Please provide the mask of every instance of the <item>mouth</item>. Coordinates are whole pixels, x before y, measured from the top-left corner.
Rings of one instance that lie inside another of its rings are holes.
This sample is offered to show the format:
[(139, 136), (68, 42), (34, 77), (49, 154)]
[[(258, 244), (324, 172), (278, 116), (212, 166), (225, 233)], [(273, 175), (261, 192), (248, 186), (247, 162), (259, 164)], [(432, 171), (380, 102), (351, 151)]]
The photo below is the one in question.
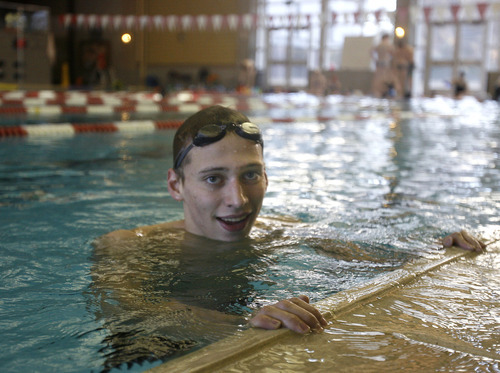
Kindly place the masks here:
[(220, 217), (216, 218), (222, 227), (226, 230), (231, 232), (235, 232), (243, 230), (246, 227), (252, 213), (248, 213), (248, 214), (236, 216)]

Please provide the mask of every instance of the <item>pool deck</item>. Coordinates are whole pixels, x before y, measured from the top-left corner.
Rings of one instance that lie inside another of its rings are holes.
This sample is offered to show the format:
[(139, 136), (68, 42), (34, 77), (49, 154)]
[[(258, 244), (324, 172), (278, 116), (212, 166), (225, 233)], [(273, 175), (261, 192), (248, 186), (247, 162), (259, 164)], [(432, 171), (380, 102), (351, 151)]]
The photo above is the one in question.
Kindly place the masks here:
[[(235, 371), (261, 371), (274, 363), (281, 368), (292, 360), (302, 366), (301, 371), (323, 371), (326, 367), (310, 357), (315, 349), (329, 344), (327, 352), (329, 359), (335, 362), (333, 368), (344, 370), (344, 366), (349, 372), (350, 361), (360, 358), (348, 353), (354, 347), (346, 345), (352, 342), (352, 336), (360, 333), (364, 335), (383, 335), (392, 340), (387, 344), (392, 345), (390, 352), (400, 360), (389, 368), (406, 367), (411, 369), (406, 363), (416, 360), (425, 367), (433, 370), (441, 367), (443, 360), (432, 363), (432, 357), (437, 349), (447, 357), (451, 355), (467, 356), (470, 361), (492, 361), (497, 368), (500, 362), (499, 337), (493, 338), (490, 348), (484, 348), (468, 341), (478, 340), (477, 336), (473, 335), (468, 338), (454, 338), (445, 325), (428, 325), (419, 318), (415, 324), (408, 323), (408, 315), (384, 315), (412, 291), (437, 297), (440, 293), (432, 291), (437, 280), (446, 282), (456, 274), (457, 266), (465, 265), (478, 275), (483, 276), (481, 266), (473, 264), (480, 257), (476, 254), (451, 247), (432, 258), (410, 263), (402, 268), (380, 276), (355, 288), (340, 292), (315, 304), (323, 313), (330, 324), (323, 333), (302, 336), (285, 329), (270, 331), (250, 329), (189, 354), (151, 369), (151, 373)], [(356, 368), (380, 371), (390, 367), (368, 356), (364, 363), (357, 364)], [(487, 253), (493, 258), (497, 258), (500, 251), (500, 240), (490, 241)], [(362, 346), (363, 342), (358, 340), (355, 350), (370, 350), (374, 347)], [(397, 352), (398, 346), (406, 342), (405, 352)], [(493, 296), (493, 307), (498, 308), (498, 297)], [(500, 327), (498, 317), (493, 315), (496, 320), (496, 330)], [(459, 284), (455, 287), (468, 287), (468, 284)], [(435, 279), (440, 276), (444, 276), (444, 280)], [(335, 336), (335, 345), (330, 344)], [(410, 356), (400, 357), (399, 353)], [(395, 338), (400, 341), (393, 344)], [(469, 284), (473, 287), (478, 284)], [(419, 287), (416, 291), (415, 284)], [(414, 371), (419, 371), (418, 366)]]

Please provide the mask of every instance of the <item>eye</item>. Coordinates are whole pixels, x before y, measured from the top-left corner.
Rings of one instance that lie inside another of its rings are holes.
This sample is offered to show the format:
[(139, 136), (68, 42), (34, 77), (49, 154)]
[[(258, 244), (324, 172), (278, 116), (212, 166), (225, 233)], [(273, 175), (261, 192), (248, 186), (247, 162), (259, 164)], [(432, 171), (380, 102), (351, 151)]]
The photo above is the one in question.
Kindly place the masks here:
[(219, 176), (213, 175), (205, 177), (205, 181), (209, 184), (214, 185), (220, 184), (222, 182), (222, 178)]
[(248, 171), (243, 175), (244, 179), (244, 180), (251, 181), (257, 181), (260, 179), (261, 173), (256, 171)]

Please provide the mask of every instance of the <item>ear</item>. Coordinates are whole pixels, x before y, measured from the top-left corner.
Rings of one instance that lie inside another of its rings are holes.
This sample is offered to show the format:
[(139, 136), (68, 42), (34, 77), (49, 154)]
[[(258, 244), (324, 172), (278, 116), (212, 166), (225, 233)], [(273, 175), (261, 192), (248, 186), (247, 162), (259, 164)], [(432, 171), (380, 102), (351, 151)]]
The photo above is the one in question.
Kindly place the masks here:
[(268, 183), (268, 178), (267, 173), (268, 172), (264, 171), (264, 175), (266, 183), (266, 190), (267, 190), (269, 182)]
[(167, 184), (170, 195), (176, 200), (178, 201), (182, 201), (183, 200), (182, 191), (182, 181), (180, 177), (175, 171), (172, 167), (168, 171), (167, 180)]

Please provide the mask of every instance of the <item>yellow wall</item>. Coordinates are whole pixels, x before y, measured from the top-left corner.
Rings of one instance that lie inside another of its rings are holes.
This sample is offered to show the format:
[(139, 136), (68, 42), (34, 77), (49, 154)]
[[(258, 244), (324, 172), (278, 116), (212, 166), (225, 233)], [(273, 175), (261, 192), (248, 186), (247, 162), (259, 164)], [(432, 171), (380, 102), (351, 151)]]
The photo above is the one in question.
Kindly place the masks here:
[[(189, 31), (152, 31), (145, 33), (144, 56), (149, 65), (229, 65), (234, 65), (238, 59), (238, 32), (225, 29), (220, 31), (199, 31), (195, 30)], [(145, 0), (144, 5), (144, 14), (155, 15), (185, 15), (240, 14), (247, 11), (241, 7), (242, 2), (234, 0), (161, 0)]]
[(145, 58), (149, 65), (175, 64), (218, 65), (233, 65), (237, 60), (237, 37), (235, 32), (208, 32), (188, 31), (186, 32), (169, 32), (163, 33), (153, 32), (146, 34), (145, 47)]

